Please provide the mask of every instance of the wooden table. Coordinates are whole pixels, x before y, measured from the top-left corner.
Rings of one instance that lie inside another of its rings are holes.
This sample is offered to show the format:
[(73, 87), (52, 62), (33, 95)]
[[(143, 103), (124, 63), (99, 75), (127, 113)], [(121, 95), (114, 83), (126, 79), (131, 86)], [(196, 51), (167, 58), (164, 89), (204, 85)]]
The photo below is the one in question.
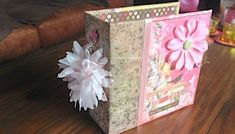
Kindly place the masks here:
[[(102, 133), (101, 129), (93, 121), (85, 112), (78, 112), (78, 110), (73, 108), (73, 104), (69, 103), (67, 85), (59, 79), (56, 78), (58, 71), (57, 60), (65, 55), (65, 50), (69, 51), (71, 48), (71, 44), (66, 44), (44, 50), (41, 50), (34, 53), (10, 62), (0, 65), (0, 133), (7, 134), (22, 134), (44, 133), (65, 134), (76, 133), (93, 134)], [(235, 48), (217, 45), (211, 45), (204, 59), (210, 63), (203, 65), (201, 73), (196, 97), (195, 104), (166, 116), (155, 120), (142, 126), (123, 133), (125, 134), (130, 134), (134, 133), (143, 134), (185, 134), (207, 134), (205, 133), (214, 134), (235, 134)]]

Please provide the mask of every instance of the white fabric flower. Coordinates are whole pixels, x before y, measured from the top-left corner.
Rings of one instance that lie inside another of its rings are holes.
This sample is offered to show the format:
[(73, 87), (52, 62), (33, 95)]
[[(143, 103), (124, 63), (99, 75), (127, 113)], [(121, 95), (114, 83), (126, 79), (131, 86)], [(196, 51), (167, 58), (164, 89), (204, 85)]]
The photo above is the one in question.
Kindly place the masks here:
[(102, 52), (103, 54), (103, 48), (99, 49), (92, 54), (90, 54), (88, 50), (92, 45), (92, 43), (88, 43), (84, 48), (81, 47), (79, 43), (75, 41), (73, 44), (73, 53), (71, 52), (67, 52), (67, 54), (65, 58), (59, 60), (59, 64), (58, 64), (63, 70), (62, 72), (58, 74), (58, 78), (64, 78), (65, 81), (68, 81), (68, 88), (71, 89), (70, 96), (70, 100), (71, 102), (75, 102), (75, 106), (76, 108), (76, 103), (79, 102), (79, 111), (83, 107), (85, 111), (88, 108), (93, 109), (98, 106), (98, 100), (107, 101), (107, 98), (103, 89), (103, 87), (106, 88), (110, 88), (111, 84), (114, 81), (110, 78), (111, 74), (107, 71), (102, 68), (108, 63), (108, 61), (107, 57), (103, 57)]

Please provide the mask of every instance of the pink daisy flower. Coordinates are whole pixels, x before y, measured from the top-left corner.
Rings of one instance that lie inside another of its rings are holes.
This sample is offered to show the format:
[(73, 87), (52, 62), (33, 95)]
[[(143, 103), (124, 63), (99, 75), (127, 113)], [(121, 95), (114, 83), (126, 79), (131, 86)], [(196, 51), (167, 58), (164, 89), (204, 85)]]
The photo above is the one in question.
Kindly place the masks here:
[(208, 35), (208, 29), (205, 22), (201, 21), (198, 21), (198, 22), (194, 19), (189, 19), (191, 20), (187, 21), (186, 26), (181, 25), (176, 27), (174, 31), (175, 38), (171, 39), (167, 44), (167, 48), (171, 50), (171, 52), (169, 56), (169, 60), (170, 62), (174, 62), (176, 63), (175, 67), (177, 70), (181, 70), (183, 68), (190, 70), (194, 67), (194, 65), (199, 63), (202, 61), (203, 53), (208, 50), (208, 45), (206, 39)]

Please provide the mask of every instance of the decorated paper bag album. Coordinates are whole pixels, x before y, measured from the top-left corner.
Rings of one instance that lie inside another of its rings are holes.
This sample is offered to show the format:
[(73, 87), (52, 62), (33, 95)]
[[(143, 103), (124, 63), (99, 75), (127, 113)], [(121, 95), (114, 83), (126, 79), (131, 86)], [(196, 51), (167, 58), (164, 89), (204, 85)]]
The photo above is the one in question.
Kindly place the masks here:
[(73, 52), (68, 52), (64, 59), (59, 60), (59, 65), (63, 70), (57, 76), (68, 82), (68, 88), (71, 90), (70, 95), (70, 101), (75, 103), (75, 107), (78, 106), (80, 111), (82, 109), (86, 110), (89, 109), (89, 113), (95, 121), (105, 133), (120, 133), (187, 106), (193, 104), (203, 56), (204, 52), (208, 49), (206, 39), (208, 35), (208, 28), (211, 15), (211, 11), (205, 11), (178, 15), (179, 2), (162, 4), (121, 8), (93, 11), (86, 12), (86, 35), (88, 43), (83, 46), (74, 41)]

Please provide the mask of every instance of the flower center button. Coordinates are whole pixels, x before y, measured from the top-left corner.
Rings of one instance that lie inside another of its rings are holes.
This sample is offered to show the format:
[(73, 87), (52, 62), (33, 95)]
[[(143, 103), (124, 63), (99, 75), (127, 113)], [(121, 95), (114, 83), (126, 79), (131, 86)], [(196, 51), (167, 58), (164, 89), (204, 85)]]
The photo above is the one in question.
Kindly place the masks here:
[(188, 49), (192, 48), (192, 41), (188, 40), (184, 43), (183, 48), (184, 50), (188, 50)]

